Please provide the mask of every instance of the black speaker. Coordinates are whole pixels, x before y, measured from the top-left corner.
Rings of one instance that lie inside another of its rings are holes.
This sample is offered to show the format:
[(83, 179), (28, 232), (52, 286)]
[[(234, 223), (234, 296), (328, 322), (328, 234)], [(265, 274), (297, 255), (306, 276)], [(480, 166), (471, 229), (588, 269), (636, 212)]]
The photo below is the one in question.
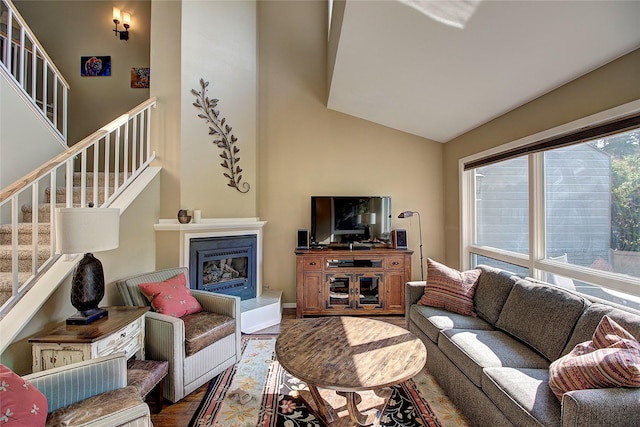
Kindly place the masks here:
[(307, 229), (298, 229), (297, 232), (297, 248), (300, 249), (308, 249), (309, 247), (309, 230)]
[(407, 231), (404, 229), (396, 229), (392, 231), (392, 247), (396, 249), (408, 249), (407, 235)]

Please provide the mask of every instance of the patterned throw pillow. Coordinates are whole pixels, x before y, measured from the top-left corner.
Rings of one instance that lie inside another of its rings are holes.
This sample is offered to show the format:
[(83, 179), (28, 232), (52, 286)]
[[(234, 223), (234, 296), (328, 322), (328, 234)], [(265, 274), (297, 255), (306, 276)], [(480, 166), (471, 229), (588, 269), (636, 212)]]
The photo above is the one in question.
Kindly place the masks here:
[(439, 308), (443, 308), (449, 311), (461, 314), (475, 317), (473, 297), (481, 271), (477, 269), (460, 272), (430, 259), (427, 259), (427, 278), (425, 291), (418, 304)]
[(553, 362), (549, 369), (550, 373), (549, 386), (558, 399), (561, 400), (564, 393), (572, 390), (617, 387), (640, 387), (640, 344), (632, 335), (605, 314), (600, 322), (594, 333), (592, 341), (584, 342), (576, 345), (570, 353)]
[(138, 285), (141, 291), (150, 302), (153, 309), (157, 312), (179, 318), (185, 315), (196, 313), (202, 311), (202, 307), (199, 303), (193, 296), (190, 289), (186, 285), (186, 279), (182, 273), (162, 282), (157, 282), (143, 283)]
[(20, 377), (5, 366), (0, 364), (0, 425), (10, 427), (35, 426), (44, 426), (46, 421), (48, 405), (46, 398), (41, 392), (28, 381)]

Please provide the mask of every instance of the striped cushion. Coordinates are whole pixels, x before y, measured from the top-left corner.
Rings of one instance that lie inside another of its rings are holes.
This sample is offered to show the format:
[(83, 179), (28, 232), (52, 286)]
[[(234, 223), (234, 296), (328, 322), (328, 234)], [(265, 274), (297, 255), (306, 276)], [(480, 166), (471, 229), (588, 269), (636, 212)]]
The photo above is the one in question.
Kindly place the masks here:
[(465, 315), (476, 316), (473, 299), (478, 279), (480, 275), (481, 271), (477, 269), (460, 272), (427, 258), (427, 279), (424, 294), (418, 302), (418, 304), (440, 308), (456, 313)]
[(572, 390), (617, 387), (640, 387), (640, 344), (632, 335), (605, 314), (600, 322), (594, 333), (592, 341), (584, 342), (576, 345), (570, 353), (555, 361), (549, 366), (550, 373), (549, 386), (557, 398), (561, 400), (564, 393)]

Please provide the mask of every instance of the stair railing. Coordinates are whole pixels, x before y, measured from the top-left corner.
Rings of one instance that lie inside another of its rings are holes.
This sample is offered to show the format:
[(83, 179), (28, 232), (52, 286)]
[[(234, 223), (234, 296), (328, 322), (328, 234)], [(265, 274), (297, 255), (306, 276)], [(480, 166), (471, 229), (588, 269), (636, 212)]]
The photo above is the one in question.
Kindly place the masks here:
[[(151, 109), (156, 107), (156, 97), (149, 99), (76, 144), (9, 186), (0, 192), (0, 217), (10, 219), (12, 255), (12, 296), (0, 309), (0, 319), (33, 284), (36, 278), (49, 268), (60, 256), (56, 252), (55, 207), (108, 207), (124, 190), (156, 158), (150, 147)], [(31, 203), (31, 227), (32, 231), (31, 254), (31, 267), (28, 273), (19, 273), (19, 262), (28, 262), (24, 247), (19, 244), (20, 216), (21, 204)], [(39, 224), (49, 220), (49, 244), (39, 244)], [(45, 216), (39, 216), (40, 206), (46, 212)]]
[(67, 103), (69, 86), (42, 46), (10, 0), (0, 0), (0, 65), (13, 82), (30, 101), (35, 110), (50, 124), (52, 129), (63, 142), (67, 143)]

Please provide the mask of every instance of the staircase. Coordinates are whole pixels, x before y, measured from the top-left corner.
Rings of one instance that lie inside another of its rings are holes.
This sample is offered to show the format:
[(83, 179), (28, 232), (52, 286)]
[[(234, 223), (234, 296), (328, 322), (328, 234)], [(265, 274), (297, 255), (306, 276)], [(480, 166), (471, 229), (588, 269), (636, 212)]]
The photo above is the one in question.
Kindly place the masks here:
[[(17, 226), (18, 252), (18, 287), (22, 286), (32, 274), (34, 259), (37, 259), (36, 271), (52, 256), (51, 245), (52, 228), (50, 223), (52, 206), (65, 207), (67, 191), (66, 187), (56, 187), (54, 192), (48, 186), (44, 192), (45, 200), (36, 207), (37, 213), (37, 250), (34, 252), (34, 223), (33, 219), (34, 211), (32, 204), (25, 204), (21, 206), (22, 219)], [(12, 260), (13, 256), (12, 245), (13, 225), (4, 223), (0, 228), (0, 307), (12, 296)], [(97, 174), (88, 174), (86, 178), (86, 198), (93, 201), (94, 189), (94, 179), (97, 180), (98, 200), (103, 200), (107, 192), (105, 185), (105, 174), (101, 172)], [(72, 197), (72, 206), (80, 208), (83, 193), (81, 172), (75, 172), (73, 176)], [(108, 193), (112, 195), (116, 188), (115, 173), (109, 173), (108, 178)], [(118, 173), (118, 186), (124, 185), (125, 173)], [(52, 201), (52, 193), (55, 193), (55, 205)]]

